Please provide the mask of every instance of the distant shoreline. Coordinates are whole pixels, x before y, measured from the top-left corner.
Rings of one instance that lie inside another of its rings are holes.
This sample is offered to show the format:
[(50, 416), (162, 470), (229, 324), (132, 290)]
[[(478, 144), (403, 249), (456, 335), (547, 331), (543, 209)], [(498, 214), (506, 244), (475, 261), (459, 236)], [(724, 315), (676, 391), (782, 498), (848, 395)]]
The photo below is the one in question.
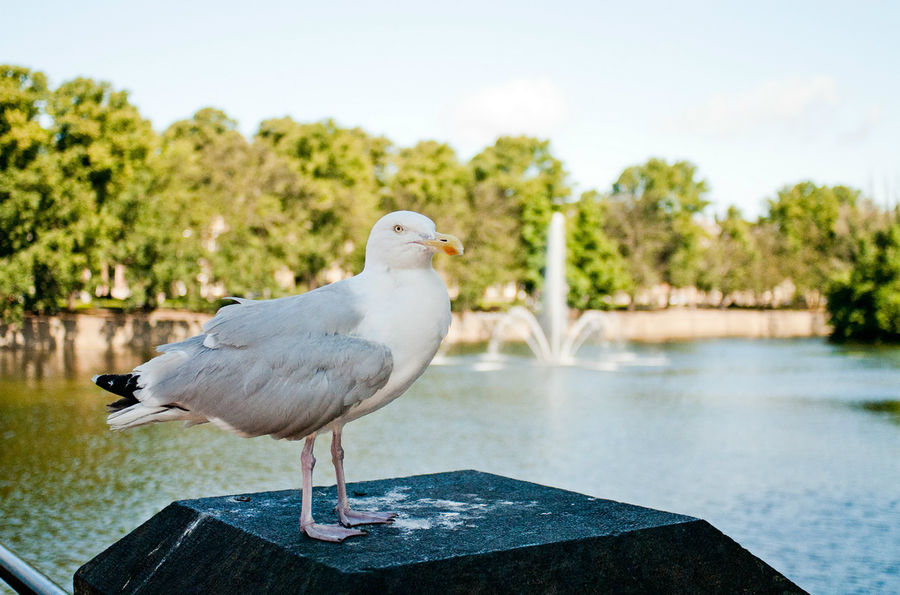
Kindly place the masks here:
[[(82, 351), (126, 352), (151, 353), (156, 345), (181, 340), (201, 332), (203, 323), (212, 316), (207, 314), (167, 310), (160, 310), (149, 313), (115, 313), (63, 314), (55, 316), (27, 316), (21, 325), (0, 326), (0, 348), (50, 351), (60, 348)], [(607, 339), (624, 341), (657, 342), (732, 337), (755, 338), (781, 338), (826, 336), (829, 331), (825, 312), (804, 310), (738, 310), (672, 308), (658, 311), (620, 311), (604, 313), (608, 320), (605, 333)], [(478, 343), (490, 340), (495, 326), (504, 315), (500, 313), (480, 312), (455, 313), (447, 343)], [(524, 339), (525, 326), (509, 325), (504, 340), (515, 341)]]
[[(606, 338), (612, 340), (643, 342), (660, 342), (732, 337), (751, 338), (785, 338), (827, 336), (830, 330), (825, 311), (797, 310), (765, 310), (678, 308), (670, 308), (661, 310), (604, 312), (610, 323), (605, 331)], [(454, 321), (447, 340), (452, 343), (476, 343), (490, 340), (494, 326), (503, 313), (468, 312), (454, 315)], [(524, 327), (511, 327), (510, 340), (523, 340), (525, 331)]]

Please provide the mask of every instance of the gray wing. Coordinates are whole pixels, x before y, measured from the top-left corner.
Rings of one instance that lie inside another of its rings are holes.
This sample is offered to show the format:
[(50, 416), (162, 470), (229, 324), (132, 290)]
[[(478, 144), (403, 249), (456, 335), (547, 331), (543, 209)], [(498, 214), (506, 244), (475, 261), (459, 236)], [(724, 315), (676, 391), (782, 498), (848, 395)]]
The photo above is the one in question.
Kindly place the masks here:
[[(308, 334), (350, 333), (356, 328), (363, 315), (358, 311), (354, 297), (345, 282), (338, 282), (301, 295), (262, 301), (257, 301), (235, 298), (238, 303), (222, 307), (214, 317), (205, 324), (203, 329), (208, 337), (205, 341), (209, 347), (222, 344), (238, 347), (258, 345), (278, 337)], [(160, 351), (165, 351), (173, 345), (160, 346)]]
[[(246, 436), (272, 435), (279, 438), (300, 439), (324, 427), (355, 404), (371, 396), (389, 380), (393, 364), (390, 350), (384, 345), (347, 335), (303, 333), (292, 337), (280, 336), (234, 347), (225, 344), (211, 349), (203, 345), (203, 335), (168, 347), (168, 352), (135, 370), (157, 380), (140, 391), (139, 399), (149, 405), (174, 405)], [(150, 369), (152, 362), (167, 359), (165, 373)]]

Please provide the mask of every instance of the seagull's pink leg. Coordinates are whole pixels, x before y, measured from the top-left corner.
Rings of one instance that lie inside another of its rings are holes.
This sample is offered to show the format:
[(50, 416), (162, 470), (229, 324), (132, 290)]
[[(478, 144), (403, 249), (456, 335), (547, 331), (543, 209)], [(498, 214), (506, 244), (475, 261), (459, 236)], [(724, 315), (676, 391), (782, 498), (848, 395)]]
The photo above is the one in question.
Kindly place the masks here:
[(336, 507), (340, 521), (343, 525), (348, 527), (366, 524), (391, 524), (397, 513), (383, 513), (351, 510), (347, 496), (343, 465), (344, 452), (341, 443), (341, 427), (336, 427), (333, 432), (331, 452), (336, 474), (338, 503)]
[(363, 530), (347, 529), (338, 525), (321, 525), (314, 522), (312, 515), (312, 473), (316, 460), (313, 454), (313, 449), (316, 437), (314, 433), (306, 439), (301, 456), (302, 470), (302, 496), (300, 526), (301, 530), (311, 538), (333, 542), (340, 542), (348, 537), (366, 534)]

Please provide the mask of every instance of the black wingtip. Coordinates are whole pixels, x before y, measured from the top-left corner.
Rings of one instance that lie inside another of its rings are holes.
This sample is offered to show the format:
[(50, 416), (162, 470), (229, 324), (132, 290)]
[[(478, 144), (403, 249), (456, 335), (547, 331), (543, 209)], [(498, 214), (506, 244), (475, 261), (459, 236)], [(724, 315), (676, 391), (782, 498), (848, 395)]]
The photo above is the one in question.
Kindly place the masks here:
[(123, 398), (113, 403), (106, 405), (110, 411), (117, 411), (138, 403), (138, 399), (134, 395), (134, 391), (138, 389), (138, 375), (130, 373), (128, 374), (104, 374), (93, 377), (93, 382), (98, 386), (106, 390)]
[(107, 410), (111, 413), (125, 409), (140, 402), (136, 399), (126, 397), (113, 402), (106, 405)]

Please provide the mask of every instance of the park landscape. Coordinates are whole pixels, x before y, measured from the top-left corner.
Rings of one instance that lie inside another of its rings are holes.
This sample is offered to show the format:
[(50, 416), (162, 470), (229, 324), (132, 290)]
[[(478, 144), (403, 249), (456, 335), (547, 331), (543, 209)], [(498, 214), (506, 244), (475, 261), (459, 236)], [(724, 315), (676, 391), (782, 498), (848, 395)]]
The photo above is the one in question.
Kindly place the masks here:
[(430, 212), (440, 228), (454, 227), (470, 248), (466, 261), (441, 266), (456, 310), (491, 310), (517, 303), (535, 303), (540, 294), (547, 230), (553, 211), (567, 215), (567, 303), (576, 310), (670, 306), (830, 308), (835, 339), (895, 341), (900, 337), (900, 230), (896, 208), (877, 204), (856, 188), (801, 182), (773, 190), (762, 215), (748, 222), (733, 205), (718, 215), (708, 213), (707, 185), (694, 163), (653, 158), (625, 168), (609, 187), (571, 194), (564, 163), (554, 157), (548, 141), (530, 137), (501, 137), (464, 163), (449, 145), (428, 139), (405, 148), (359, 128), (343, 128), (332, 120), (301, 124), (288, 117), (262, 121), (252, 139), (245, 138), (225, 112), (207, 107), (158, 134), (123, 92), (106, 82), (80, 78), (49, 88), (44, 73), (13, 65), (3, 67), (4, 107), (0, 122), (0, 168), (3, 184), (0, 292), (3, 318), (11, 322), (25, 313), (48, 314), (101, 307), (137, 312), (160, 307), (215, 311), (229, 294), (265, 299), (302, 292), (350, 275), (361, 268), (365, 237), (376, 214), (402, 209)]
[[(466, 153), (438, 137), (392, 140), (389, 135), (333, 118), (306, 119), (275, 112), (257, 122), (240, 121), (224, 108), (201, 104), (173, 123), (150, 121), (125, 87), (89, 72), (56, 81), (35, 64), (0, 65), (0, 470), (0, 541), (64, 587), (78, 567), (174, 500), (299, 487), (297, 444), (259, 439), (247, 442), (205, 426), (184, 430), (170, 423), (113, 434), (104, 425), (104, 399), (89, 377), (99, 372), (127, 370), (152, 356), (155, 345), (187, 337), (232, 297), (268, 299), (304, 293), (360, 272), (369, 228), (382, 214), (399, 209), (422, 212), (465, 243), (465, 256), (434, 261), (450, 293), (455, 327), (432, 365), (403, 399), (349, 426), (345, 441), (350, 482), (458, 469), (474, 469), (706, 519), (801, 587), (815, 593), (892, 593), (900, 582), (896, 453), (900, 446), (900, 215), (897, 200), (856, 184), (818, 181), (803, 172), (759, 196), (759, 212), (714, 199), (703, 161), (647, 154), (592, 188), (579, 182), (549, 137), (520, 131), (498, 134)], [(565, 358), (538, 356), (528, 347), (528, 330), (500, 339), (491, 333), (510, 316), (550, 335), (547, 310), (552, 297), (565, 312), (563, 325), (598, 320), (598, 331)], [(810, 333), (735, 332), (723, 320), (801, 315)], [(722, 329), (667, 335), (660, 320), (692, 321), (705, 314)], [(548, 281), (548, 242), (553, 218), (562, 226), (557, 282)], [(611, 331), (629, 320), (645, 320), (653, 331), (626, 337)], [(330, 486), (335, 474), (323, 467), (315, 483)]]

